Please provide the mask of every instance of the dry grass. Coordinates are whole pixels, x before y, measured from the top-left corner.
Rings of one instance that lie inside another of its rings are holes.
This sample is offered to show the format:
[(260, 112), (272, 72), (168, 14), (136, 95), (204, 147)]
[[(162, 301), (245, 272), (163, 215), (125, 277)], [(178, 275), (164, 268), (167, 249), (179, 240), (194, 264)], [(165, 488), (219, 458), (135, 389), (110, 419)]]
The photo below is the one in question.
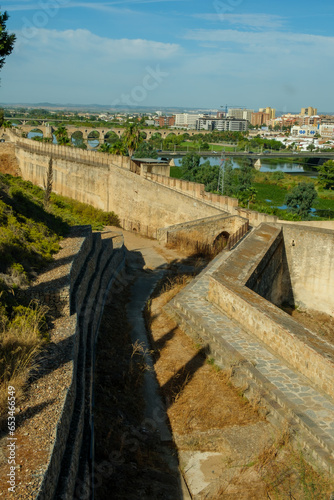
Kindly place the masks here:
[(283, 499), (287, 498), (304, 500), (329, 499), (331, 494), (334, 490), (334, 479), (325, 471), (320, 471), (315, 465), (311, 466), (305, 459), (301, 449), (296, 449), (291, 439), (287, 430), (284, 430), (270, 447), (265, 448), (258, 458), (255, 467), (266, 486), (267, 499)]
[(232, 387), (229, 381), (229, 374), (222, 371), (216, 366), (211, 358), (207, 358), (205, 348), (197, 349), (190, 338), (185, 335), (161, 310), (164, 304), (180, 291), (184, 285), (189, 281), (189, 277), (177, 276), (167, 282), (160, 296), (153, 299), (148, 313), (149, 317), (149, 324), (152, 340), (152, 346), (155, 352), (155, 369), (160, 386), (168, 407), (168, 415), (173, 431), (179, 435), (199, 431), (204, 432), (212, 429), (235, 425), (246, 425), (261, 420), (256, 408), (252, 407), (242, 395)]
[(17, 402), (23, 395), (24, 389), (30, 370), (32, 369), (35, 357), (40, 352), (42, 347), (46, 340), (41, 333), (45, 319), (47, 308), (32, 302), (28, 308), (20, 306), (14, 308), (15, 314), (12, 320), (8, 319), (3, 310), (0, 313), (1, 318), (0, 345), (1, 350), (0, 365), (0, 424), (3, 425), (4, 417), (8, 405), (7, 396), (8, 385), (15, 387), (16, 398)]
[(227, 241), (223, 239), (220, 239), (215, 243), (204, 242), (185, 234), (179, 233), (170, 237), (166, 248), (171, 248), (176, 249), (186, 255), (191, 256), (195, 255), (204, 257), (209, 260), (211, 260), (217, 255), (226, 247)]
[(161, 292), (164, 296), (165, 303), (169, 302), (172, 298), (178, 294), (182, 289), (192, 281), (193, 276), (184, 274), (178, 275), (172, 277), (168, 277), (164, 283)]
[(334, 317), (327, 314), (323, 312), (318, 311), (309, 309), (305, 310), (301, 309), (296, 309), (289, 307), (285, 307), (284, 310), (304, 326), (309, 329), (312, 330), (326, 340), (334, 344)]
[[(237, 390), (231, 384), (233, 369), (224, 373), (215, 364), (214, 359), (206, 356), (204, 349), (194, 346), (193, 341), (182, 332), (161, 310), (164, 304), (177, 294), (190, 279), (186, 276), (177, 276), (167, 281), (161, 291), (151, 302), (148, 314), (153, 347), (155, 351), (155, 369), (159, 383), (167, 404), (169, 421), (179, 450), (202, 451), (224, 451), (224, 440), (220, 441), (220, 433), (225, 429), (252, 425), (265, 421), (259, 404), (261, 398), (254, 395), (253, 402), (249, 402), (242, 396), (247, 387)], [(284, 430), (275, 437), (273, 429), (273, 435), (269, 434), (267, 444), (259, 454), (254, 456), (249, 463), (245, 464), (232, 455), (230, 464), (226, 463), (224, 476), (197, 498), (216, 499), (278, 500), (293, 499), (298, 500), (329, 499), (334, 489), (333, 478), (307, 463), (302, 453), (294, 448), (288, 432)]]

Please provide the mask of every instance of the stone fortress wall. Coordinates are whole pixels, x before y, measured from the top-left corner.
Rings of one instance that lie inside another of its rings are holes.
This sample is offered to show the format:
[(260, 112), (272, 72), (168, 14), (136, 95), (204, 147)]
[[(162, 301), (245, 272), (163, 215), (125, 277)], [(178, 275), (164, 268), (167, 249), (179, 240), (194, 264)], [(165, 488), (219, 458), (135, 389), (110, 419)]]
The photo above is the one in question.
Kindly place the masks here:
[(265, 221), (276, 222), (277, 217), (246, 210), (238, 206), (238, 200), (231, 198), (204, 192), (204, 185), (172, 178), (148, 172), (143, 165), (141, 168), (127, 157), (83, 150), (61, 146), (37, 143), (28, 139), (20, 139), (14, 132), (9, 132), (11, 140), (16, 143), (16, 153), (22, 177), (40, 186), (44, 185), (51, 156), (53, 161), (53, 191), (107, 211), (115, 211), (119, 216), (123, 228), (137, 231), (147, 236), (156, 237), (158, 228), (220, 214), (235, 215), (248, 218), (252, 226)]
[[(332, 290), (334, 263), (334, 231), (311, 228), (305, 226), (263, 223), (243, 238), (231, 252), (222, 251), (202, 273), (165, 306), (165, 310), (197, 344), (202, 345), (219, 366), (230, 374), (231, 383), (239, 388), (247, 398), (257, 402), (259, 408), (263, 409), (267, 419), (281, 431), (285, 428), (289, 430), (292, 442), (298, 451), (302, 450), (309, 461), (334, 473), (334, 345), (321, 334), (303, 326), (279, 307), (285, 304), (318, 309), (333, 315), (334, 297)], [(317, 299), (323, 293), (323, 300)]]
[[(244, 383), (250, 379), (266, 394), (271, 413), (281, 415), (281, 420), (292, 414), (313, 439), (312, 450), (325, 464), (334, 470), (334, 458), (332, 454), (334, 438), (322, 431), (312, 431), (312, 418), (303, 416), (259, 371), (251, 361), (241, 355), (233, 334), (230, 340), (222, 339), (221, 326), (214, 332), (212, 317), (216, 316), (226, 330), (226, 335), (235, 328), (243, 328), (258, 340), (250, 342), (251, 350), (259, 342), (258, 352), (266, 345), (268, 358), (274, 353), (287, 363), (287, 368), (283, 368), (282, 378), (293, 369), (307, 379), (316, 390), (330, 398), (326, 404), (331, 407), (334, 396), (334, 354), (332, 346), (298, 324), (277, 307), (286, 301), (292, 304), (315, 308), (333, 315), (334, 275), (333, 231), (292, 224), (277, 224), (277, 218), (240, 208), (234, 199), (205, 193), (203, 185), (173, 179), (145, 170), (127, 158), (35, 143), (13, 137), (16, 142), (16, 153), (22, 177), (43, 187), (50, 158), (52, 155), (54, 174), (54, 191), (108, 211), (114, 210), (120, 217), (123, 228), (137, 231), (165, 242), (180, 234), (189, 238), (212, 242), (222, 232), (243, 231), (235, 243), (244, 235), (250, 225), (253, 230), (230, 252), (223, 252), (206, 273), (177, 296), (169, 306), (169, 313), (177, 316), (186, 331), (193, 331), (199, 328), (198, 336), (207, 340), (212, 353), (224, 361), (222, 366), (233, 368), (240, 364), (240, 378)], [(75, 283), (90, 280), (74, 270), (73, 290), (77, 289)], [(70, 298), (69, 312), (75, 311), (82, 300)], [(81, 416), (77, 424), (79, 434), (75, 442), (80, 443), (84, 423)], [(197, 300), (202, 300), (202, 308), (197, 315), (195, 305)], [(85, 349), (86, 333), (76, 349)], [(80, 315), (83, 329), (87, 328), (85, 316)], [(69, 455), (80, 446), (72, 443)], [(94, 260), (87, 272), (93, 273)], [(234, 324), (225, 323), (225, 316)], [(239, 346), (247, 345), (243, 339)], [(208, 326), (201, 323), (206, 321), (208, 315)], [(191, 300), (182, 298), (191, 295)]]

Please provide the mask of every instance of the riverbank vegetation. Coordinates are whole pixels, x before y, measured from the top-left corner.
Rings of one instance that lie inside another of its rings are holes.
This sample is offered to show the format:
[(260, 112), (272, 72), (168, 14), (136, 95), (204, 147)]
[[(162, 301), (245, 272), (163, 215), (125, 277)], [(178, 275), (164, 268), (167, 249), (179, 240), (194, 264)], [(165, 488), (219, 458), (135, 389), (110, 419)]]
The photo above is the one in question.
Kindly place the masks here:
[[(238, 198), (240, 205), (261, 212), (277, 216), (281, 219), (290, 220), (323, 220), (334, 219), (334, 188), (328, 189), (329, 184), (325, 183), (322, 179), (288, 174), (280, 171), (272, 172), (262, 172), (255, 170), (247, 160), (238, 160), (240, 167), (233, 169), (230, 160), (224, 161), (224, 176), (222, 185), (222, 175), (218, 183), (220, 166), (210, 166), (209, 161), (199, 164), (199, 155), (189, 154), (183, 158), (181, 167), (171, 167), (171, 176), (191, 181), (205, 184), (205, 190), (215, 193), (221, 193), (222, 188), (225, 195)], [(304, 186), (302, 190), (306, 198), (310, 201), (308, 213), (302, 212), (293, 207), (293, 203), (289, 194), (301, 184)], [(329, 160), (329, 166), (324, 168), (328, 175), (327, 179), (331, 184), (333, 163)], [(308, 184), (312, 185), (317, 196), (308, 197)]]
[(44, 210), (44, 190), (18, 177), (0, 174), (0, 353), (0, 426), (7, 402), (7, 385), (15, 386), (17, 399), (22, 394), (33, 360), (47, 340), (46, 315), (47, 309), (36, 302), (27, 304), (19, 290), (27, 288), (36, 275), (52, 260), (54, 254), (60, 250), (60, 239), (67, 234), (71, 226), (90, 224), (96, 229), (102, 229), (104, 225), (119, 225), (118, 217), (113, 213), (106, 213), (85, 204), (51, 193), (48, 210)]

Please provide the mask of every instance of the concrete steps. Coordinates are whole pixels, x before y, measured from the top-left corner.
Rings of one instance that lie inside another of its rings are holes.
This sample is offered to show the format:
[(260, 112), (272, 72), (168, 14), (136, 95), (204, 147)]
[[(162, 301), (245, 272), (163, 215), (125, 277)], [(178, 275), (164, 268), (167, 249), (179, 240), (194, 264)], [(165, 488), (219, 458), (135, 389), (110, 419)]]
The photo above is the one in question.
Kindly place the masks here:
[(299, 443), (311, 457), (329, 470), (334, 471), (334, 402), (330, 397), (313, 386), (310, 380), (296, 371), (259, 340), (242, 328), (206, 299), (208, 291), (210, 275), (221, 265), (229, 254), (222, 252), (206, 270), (168, 304), (165, 309), (195, 341), (207, 346), (207, 351), (223, 369), (230, 370), (232, 383), (242, 388), (247, 398), (256, 400), (266, 408), (267, 418), (281, 428), (287, 421)]

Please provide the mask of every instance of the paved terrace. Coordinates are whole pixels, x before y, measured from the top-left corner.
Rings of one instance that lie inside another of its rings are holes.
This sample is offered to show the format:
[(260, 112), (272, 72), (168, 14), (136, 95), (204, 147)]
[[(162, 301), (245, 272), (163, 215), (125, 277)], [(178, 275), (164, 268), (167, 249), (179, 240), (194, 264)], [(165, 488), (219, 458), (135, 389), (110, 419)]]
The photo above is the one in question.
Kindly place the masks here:
[(250, 399), (257, 398), (261, 407), (265, 406), (268, 412), (267, 419), (282, 428), (287, 420), (290, 428), (296, 434), (298, 442), (310, 456), (323, 466), (334, 472), (334, 401), (328, 396), (313, 387), (308, 379), (293, 369), (259, 340), (247, 332), (207, 300), (210, 277), (232, 253), (223, 251), (196, 279), (181, 292), (165, 307), (168, 314), (174, 317), (186, 332), (197, 341), (201, 340), (205, 344), (209, 344), (211, 354), (220, 367), (233, 370), (232, 382), (245, 390), (245, 395)]

